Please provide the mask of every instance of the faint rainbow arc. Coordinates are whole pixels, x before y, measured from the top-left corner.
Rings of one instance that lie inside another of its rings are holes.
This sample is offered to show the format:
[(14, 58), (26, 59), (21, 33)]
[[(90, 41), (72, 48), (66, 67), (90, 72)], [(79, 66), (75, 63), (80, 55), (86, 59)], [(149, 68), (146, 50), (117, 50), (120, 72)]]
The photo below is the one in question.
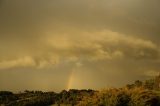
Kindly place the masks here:
[(72, 89), (74, 78), (74, 70), (72, 70), (70, 74), (69, 79), (67, 85), (67, 90)]

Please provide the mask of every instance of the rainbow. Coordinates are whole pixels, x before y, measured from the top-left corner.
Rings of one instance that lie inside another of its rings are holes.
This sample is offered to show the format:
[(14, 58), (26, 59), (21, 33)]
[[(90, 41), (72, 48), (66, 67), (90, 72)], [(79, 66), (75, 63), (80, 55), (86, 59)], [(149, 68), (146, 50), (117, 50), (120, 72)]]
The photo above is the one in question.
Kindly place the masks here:
[(74, 70), (72, 70), (70, 75), (69, 78), (67, 85), (67, 90), (72, 89), (73, 85), (74, 77)]

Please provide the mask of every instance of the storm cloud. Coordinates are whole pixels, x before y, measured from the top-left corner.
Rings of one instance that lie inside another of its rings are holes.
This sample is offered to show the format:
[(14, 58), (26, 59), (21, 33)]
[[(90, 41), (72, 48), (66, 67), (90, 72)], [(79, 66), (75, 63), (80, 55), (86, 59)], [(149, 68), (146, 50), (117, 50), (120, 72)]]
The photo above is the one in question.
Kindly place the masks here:
[(158, 0), (101, 0), (102, 1), (94, 0), (26, 0), (0, 0), (0, 86), (0, 90), (6, 89), (15, 91), (27, 89), (54, 90), (60, 91), (59, 90), (71, 88), (92, 88), (96, 89), (108, 86), (122, 86), (133, 81), (138, 79), (143, 80), (152, 77), (160, 72), (159, 66), (160, 60), (159, 36), (160, 32), (160, 16), (159, 11), (160, 9)]

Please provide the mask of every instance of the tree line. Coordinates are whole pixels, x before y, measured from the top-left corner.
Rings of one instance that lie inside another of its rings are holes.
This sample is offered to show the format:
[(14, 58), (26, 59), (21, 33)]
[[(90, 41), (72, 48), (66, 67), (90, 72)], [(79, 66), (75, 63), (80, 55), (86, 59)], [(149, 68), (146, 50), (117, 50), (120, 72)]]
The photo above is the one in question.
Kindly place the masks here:
[(0, 91), (0, 105), (5, 106), (49, 106), (52, 104), (57, 104), (57, 106), (61, 106), (61, 104), (70, 104), (70, 106), (160, 106), (160, 75), (152, 79), (147, 80), (143, 81), (138, 80), (133, 83), (134, 84), (128, 84), (125, 86), (121, 88), (110, 88), (102, 90), (83, 89), (83, 90), (72, 89), (68, 90), (64, 90), (59, 93), (53, 92), (31, 91), (27, 90), (23, 91), (25, 92), (15, 93), (8, 91)]

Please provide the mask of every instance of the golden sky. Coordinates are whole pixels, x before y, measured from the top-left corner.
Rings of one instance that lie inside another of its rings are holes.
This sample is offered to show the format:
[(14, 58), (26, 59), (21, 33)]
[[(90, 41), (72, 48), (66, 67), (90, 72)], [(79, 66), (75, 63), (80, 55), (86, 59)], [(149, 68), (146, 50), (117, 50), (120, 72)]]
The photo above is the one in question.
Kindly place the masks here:
[(160, 36), (160, 15), (159, 13), (160, 9), (160, 0), (0, 0), (0, 90), (22, 91), (26, 89), (33, 90), (44, 90), (51, 91), (49, 90), (59, 91), (63, 89), (77, 88), (79, 89), (88, 88), (97, 89), (107, 87), (119, 87), (138, 79), (143, 80), (158, 74), (160, 71), (160, 50), (159, 46)]

